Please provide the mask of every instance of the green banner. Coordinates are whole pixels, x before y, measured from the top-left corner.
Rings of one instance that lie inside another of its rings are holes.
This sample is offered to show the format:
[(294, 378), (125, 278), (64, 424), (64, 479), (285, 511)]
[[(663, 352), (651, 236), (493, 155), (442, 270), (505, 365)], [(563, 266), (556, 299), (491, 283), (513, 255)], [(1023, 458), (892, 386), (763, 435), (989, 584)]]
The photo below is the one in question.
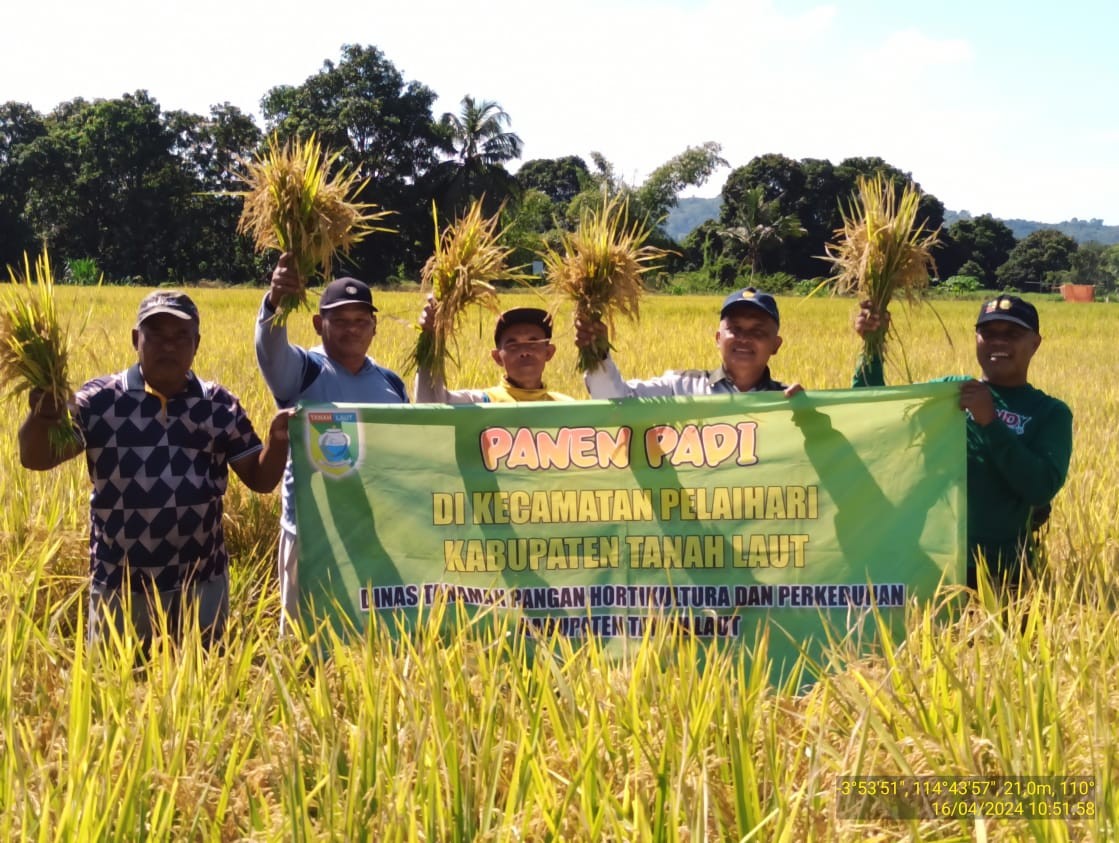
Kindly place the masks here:
[(304, 619), (343, 614), (360, 630), (373, 612), (414, 614), (441, 594), (467, 606), (508, 608), (534, 630), (573, 636), (640, 637), (646, 624), (670, 619), (698, 636), (751, 641), (761, 627), (770, 626), (771, 656), (785, 661), (829, 624), (844, 631), (865, 620), (873, 604), (896, 626), (909, 597), (931, 597), (939, 582), (963, 582), (966, 541), (965, 426), (955, 383), (803, 393), (789, 400), (779, 393), (551, 404), (421, 405), (318, 405), (302, 407), (291, 425)]

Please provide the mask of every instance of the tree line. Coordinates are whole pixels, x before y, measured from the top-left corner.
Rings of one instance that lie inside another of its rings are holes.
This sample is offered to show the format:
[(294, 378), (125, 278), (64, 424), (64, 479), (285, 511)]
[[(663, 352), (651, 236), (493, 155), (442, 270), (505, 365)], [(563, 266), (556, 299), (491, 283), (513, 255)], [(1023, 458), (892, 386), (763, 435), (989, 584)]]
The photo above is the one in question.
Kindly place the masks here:
[[(489, 213), (500, 211), (517, 261), (528, 263), (605, 193), (625, 195), (629, 214), (653, 228), (652, 242), (671, 251), (664, 270), (671, 275), (688, 273), (699, 286), (732, 286), (760, 276), (777, 288), (816, 278), (827, 270), (820, 258), (861, 175), (885, 172), (900, 188), (914, 179), (879, 158), (850, 158), (838, 163), (765, 154), (732, 171), (723, 187), (720, 213), (676, 243), (663, 225), (681, 190), (702, 184), (726, 163), (715, 141), (688, 148), (653, 171), (641, 184), (627, 184), (601, 154), (526, 161), (514, 174), (509, 165), (520, 158), (524, 146), (501, 105), (464, 95), (459, 112), (434, 116), (435, 91), (420, 82), (407, 79), (376, 46), (344, 45), (338, 62), (328, 61), (300, 85), (273, 87), (260, 100), (264, 126), (228, 102), (212, 107), (208, 116), (166, 110), (144, 89), (109, 100), (70, 99), (44, 115), (18, 101), (0, 105), (0, 264), (13, 265), (45, 246), (79, 284), (103, 273), (111, 281), (190, 283), (210, 279), (239, 284), (264, 278), (274, 256), (258, 256), (236, 229), (240, 211), (238, 161), (251, 157), (273, 133), (279, 141), (314, 134), (367, 182), (360, 198), (392, 211), (394, 234), (371, 237), (353, 250), (353, 272), (378, 284), (414, 278), (433, 248), (432, 207), (443, 222), (481, 196)], [(1018, 242), (1004, 224), (988, 216), (958, 220), (943, 230), (937, 261), (940, 279), (969, 278), (979, 285), (1037, 289), (1058, 281), (1119, 277), (1117, 249), (1082, 247), (1058, 232), (1043, 229)], [(928, 228), (942, 227), (946, 210), (937, 197), (924, 193), (920, 219)]]

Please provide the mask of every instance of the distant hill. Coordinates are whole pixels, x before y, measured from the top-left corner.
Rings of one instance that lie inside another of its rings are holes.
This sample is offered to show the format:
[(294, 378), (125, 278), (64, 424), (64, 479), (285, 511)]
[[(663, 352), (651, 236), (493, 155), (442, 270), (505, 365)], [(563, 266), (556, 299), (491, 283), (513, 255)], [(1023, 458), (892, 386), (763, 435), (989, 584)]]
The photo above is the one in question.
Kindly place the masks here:
[[(1010, 228), (1017, 240), (1022, 240), (1033, 232), (1042, 229), (1055, 229), (1071, 237), (1079, 243), (1084, 243), (1094, 241), (1104, 245), (1119, 244), (1119, 226), (1104, 225), (1101, 219), (1082, 220), (1075, 218), (1057, 223), (1045, 223), (1020, 219), (1006, 219), (1000, 220)], [(970, 219), (973, 215), (966, 211), (961, 212), (945, 211), (945, 225), (948, 226), (960, 219)]]
[(667, 234), (679, 243), (689, 233), (705, 221), (717, 218), (721, 208), (721, 197), (696, 197), (679, 199), (677, 206), (670, 211), (664, 227)]
[[(1082, 243), (1094, 241), (1106, 245), (1119, 244), (1119, 225), (1104, 225), (1101, 219), (1082, 220), (1074, 218), (1060, 223), (1045, 223), (1020, 219), (1006, 219), (1002, 220), (1012, 231), (1016, 239), (1021, 240), (1034, 231), (1045, 228), (1056, 229)], [(721, 208), (721, 196), (681, 198), (678, 205), (670, 211), (665, 226), (666, 233), (678, 242), (694, 229), (707, 220), (717, 218)], [(945, 211), (945, 227), (961, 219), (970, 219), (973, 215), (966, 211)]]

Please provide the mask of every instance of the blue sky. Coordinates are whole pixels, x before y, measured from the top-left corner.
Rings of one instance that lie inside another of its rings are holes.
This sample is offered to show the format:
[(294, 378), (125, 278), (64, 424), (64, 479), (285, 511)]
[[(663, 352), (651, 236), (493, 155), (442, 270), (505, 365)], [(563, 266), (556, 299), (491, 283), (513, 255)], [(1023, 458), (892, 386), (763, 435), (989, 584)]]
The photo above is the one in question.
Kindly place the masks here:
[[(181, 108), (205, 115), (212, 104), (227, 101), (255, 114), (264, 91), (277, 84), (299, 84), (348, 43), (377, 45), (408, 79), (420, 80), (441, 95), (435, 113), (456, 109), (463, 94), (496, 100), (509, 112), (529, 159), (602, 151), (626, 180), (635, 181), (690, 144), (718, 141), (732, 168), (768, 152), (838, 161), (851, 155), (879, 156), (912, 175), (950, 209), (1053, 222), (1075, 217), (1119, 225), (1119, 56), (1114, 45), (1119, 2), (1072, 0), (1039, 6), (1001, 0), (943, 0), (939, 4), (853, 0), (834, 2), (739, 0), (491, 0), (474, 4), (441, 0), (236, 3), (200, 0), (189, 3), (128, 0), (40, 0), (5, 9), (5, 45), (0, 54), (0, 101), (27, 101), (42, 112), (75, 97), (113, 97), (144, 87), (167, 109)], [(693, 195), (716, 195), (730, 169), (725, 169)]]

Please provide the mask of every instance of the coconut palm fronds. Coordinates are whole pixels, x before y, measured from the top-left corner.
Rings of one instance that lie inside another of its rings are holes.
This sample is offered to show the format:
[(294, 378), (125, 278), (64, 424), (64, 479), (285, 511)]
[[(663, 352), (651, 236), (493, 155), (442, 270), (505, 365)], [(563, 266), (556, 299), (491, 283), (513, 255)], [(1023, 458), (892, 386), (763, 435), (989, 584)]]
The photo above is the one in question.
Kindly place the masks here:
[[(650, 231), (638, 221), (628, 219), (628, 202), (620, 197), (604, 197), (601, 206), (584, 210), (576, 230), (562, 236), (560, 250), (549, 248), (544, 256), (549, 292), (556, 297), (574, 301), (576, 318), (581, 321), (602, 320), (613, 331), (615, 316), (622, 315), (634, 320), (638, 317), (640, 296), (645, 292), (642, 276), (657, 267), (657, 262), (667, 254), (663, 249), (646, 244)], [(597, 366), (610, 347), (609, 340), (603, 336), (601, 345), (580, 349), (577, 365), (579, 371), (585, 372)]]
[(430, 329), (420, 331), (407, 368), (427, 370), (439, 383), (444, 381), (456, 330), (468, 308), (477, 305), (496, 314), (500, 311), (495, 282), (524, 282), (530, 277), (517, 267), (511, 268), (506, 264), (513, 249), (501, 243), (503, 232), (498, 230), (500, 211), (487, 219), (482, 212), (482, 199), (475, 200), (463, 215), (440, 232), (437, 212), (433, 211), (435, 230), (435, 250), (422, 269), (421, 288), (435, 297), (435, 306)]
[[(910, 304), (918, 302), (936, 268), (931, 249), (938, 243), (939, 229), (930, 232), (916, 221), (921, 193), (913, 184), (906, 184), (899, 197), (893, 181), (878, 174), (872, 178), (858, 177), (856, 195), (843, 215), (843, 226), (835, 232), (836, 242), (825, 245), (826, 257), (833, 265), (836, 273), (831, 282), (835, 291), (843, 293), (854, 292), (863, 300), (869, 301), (878, 313), (885, 313), (893, 298), (900, 295)], [(886, 326), (864, 338), (864, 359), (886, 355)]]
[[(281, 146), (274, 135), (269, 139), (264, 153), (249, 161), (243, 161), (244, 171), (239, 177), (247, 189), (232, 194), (244, 197), (244, 203), (237, 232), (250, 235), (258, 252), (271, 249), (294, 253), (300, 277), (306, 282), (317, 274), (327, 281), (331, 279), (334, 259), (339, 254), (345, 255), (370, 233), (394, 231), (376, 224), (393, 212), (378, 210), (375, 204), (355, 201), (367, 183), (357, 173), (337, 164), (341, 152), (325, 153), (314, 134), (305, 142), (293, 139)], [(283, 301), (276, 315), (277, 324), (282, 324), (292, 309), (306, 305), (305, 290), (291, 301)]]
[(59, 421), (49, 430), (50, 443), (56, 453), (63, 453), (78, 440), (68, 404), (71, 394), (68, 372), (70, 340), (60, 321), (54, 295), (54, 277), (46, 249), (32, 264), (25, 252), (22, 276), (9, 266), (10, 286), (0, 299), (0, 377), (7, 396), (13, 399), (25, 392), (38, 392), (41, 405), (58, 407), (60, 411)]

